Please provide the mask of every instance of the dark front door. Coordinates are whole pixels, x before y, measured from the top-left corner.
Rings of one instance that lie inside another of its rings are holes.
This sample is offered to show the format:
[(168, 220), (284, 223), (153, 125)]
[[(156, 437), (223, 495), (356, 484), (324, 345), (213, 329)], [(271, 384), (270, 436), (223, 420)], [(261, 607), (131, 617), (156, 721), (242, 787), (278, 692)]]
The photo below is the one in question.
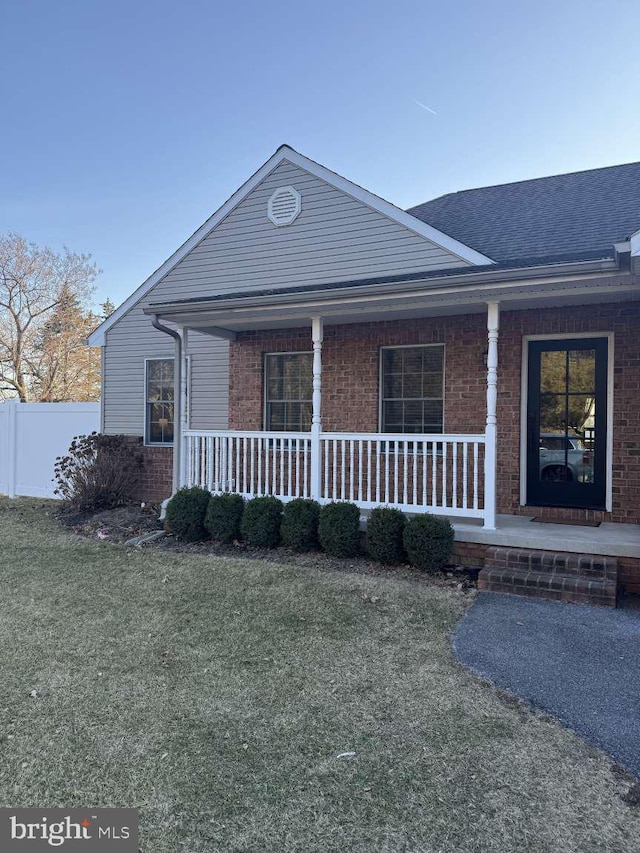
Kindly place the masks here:
[(604, 509), (606, 500), (607, 394), (607, 378), (608, 338), (577, 339), (529, 341), (528, 362), (527, 475), (527, 503), (536, 506), (576, 507)]

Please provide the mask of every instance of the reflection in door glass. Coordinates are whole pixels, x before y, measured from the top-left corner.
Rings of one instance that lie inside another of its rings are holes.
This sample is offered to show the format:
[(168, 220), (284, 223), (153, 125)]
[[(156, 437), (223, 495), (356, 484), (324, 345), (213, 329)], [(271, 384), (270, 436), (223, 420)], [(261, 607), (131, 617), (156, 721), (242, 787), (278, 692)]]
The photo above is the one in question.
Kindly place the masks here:
[(594, 460), (596, 403), (595, 350), (558, 350), (541, 352), (538, 443), (539, 451), (539, 480), (546, 482), (589, 484), (594, 482)]
[(566, 351), (546, 351), (541, 353), (541, 371), (540, 388), (541, 392), (554, 392), (565, 393), (567, 388), (567, 368)]
[(568, 352), (568, 391), (571, 393), (595, 393), (595, 350), (577, 350)]

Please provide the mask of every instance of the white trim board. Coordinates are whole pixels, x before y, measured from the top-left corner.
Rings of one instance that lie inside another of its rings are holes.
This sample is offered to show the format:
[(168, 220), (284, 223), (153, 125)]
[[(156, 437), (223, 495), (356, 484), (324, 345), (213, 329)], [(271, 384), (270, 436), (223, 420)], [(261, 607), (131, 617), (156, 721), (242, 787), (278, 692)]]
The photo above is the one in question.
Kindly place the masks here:
[(591, 332), (540, 334), (523, 336), (522, 343), (520, 434), (520, 506), (527, 506), (526, 482), (527, 464), (527, 428), (528, 370), (528, 345), (530, 341), (575, 339), (584, 338), (608, 338), (607, 357), (607, 427), (605, 508), (606, 512), (612, 512), (612, 487), (614, 411), (614, 360), (615, 356), (614, 341), (614, 333), (610, 331), (601, 332)]
[(224, 219), (281, 163), (286, 160), (415, 233), (456, 255), (463, 261), (475, 266), (488, 265), (495, 263), (491, 259), (427, 224), (401, 209), (299, 153), (288, 146), (283, 145), (177, 250), (141, 285), (88, 337), (87, 342), (90, 346), (105, 346), (105, 333), (132, 308)]

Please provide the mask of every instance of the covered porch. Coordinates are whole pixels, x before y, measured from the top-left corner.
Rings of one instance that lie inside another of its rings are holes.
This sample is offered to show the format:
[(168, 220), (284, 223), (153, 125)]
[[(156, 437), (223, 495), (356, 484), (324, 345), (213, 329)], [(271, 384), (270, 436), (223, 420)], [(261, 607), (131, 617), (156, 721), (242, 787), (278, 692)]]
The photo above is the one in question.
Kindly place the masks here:
[[(497, 514), (518, 502), (524, 506), (521, 459), (521, 411), (520, 367), (525, 337), (516, 333), (520, 311), (537, 318), (532, 330), (556, 330), (588, 329), (587, 322), (599, 330), (597, 303), (625, 302), (635, 295), (604, 262), (590, 262), (554, 276), (542, 268), (538, 274), (494, 271), (475, 272), (455, 280), (353, 282), (309, 293), (291, 290), (246, 296), (242, 294), (151, 305), (145, 309), (155, 323), (174, 336), (181, 369), (175, 372), (181, 416), (176, 426), (176, 451), (174, 455), (174, 487), (199, 484), (215, 492), (237, 492), (246, 496), (272, 494), (284, 500), (307, 496), (320, 501), (351, 500), (364, 510), (380, 504), (395, 506), (407, 512), (430, 512), (480, 524), (484, 530), (495, 531)], [(445, 341), (444, 330), (459, 326), (472, 326), (473, 337), (448, 350), (446, 377), (456, 372), (456, 403), (448, 402), (446, 423), (453, 431), (388, 428), (371, 410), (367, 420), (354, 415), (352, 400), (362, 394), (357, 382), (367, 359), (367, 406), (373, 407), (372, 378), (372, 349), (380, 345), (379, 330), (395, 329), (394, 343), (417, 340), (424, 346), (425, 334), (405, 336), (402, 329), (419, 328), (430, 323), (430, 340)], [(191, 330), (230, 340), (232, 352), (252, 351), (231, 379), (237, 404), (230, 430), (190, 429), (186, 404), (186, 358)], [(279, 429), (265, 420), (264, 356), (273, 340), (281, 351), (307, 350), (311, 377), (308, 424), (302, 429)], [(498, 424), (498, 351), (501, 316), (510, 316), (509, 362), (505, 364), (510, 391), (501, 395), (508, 403), (508, 414)], [(495, 490), (501, 472), (508, 472), (510, 498), (498, 507)], [(365, 358), (351, 343), (359, 328), (371, 345)], [(336, 374), (355, 383), (351, 396), (343, 387), (336, 394)], [(611, 511), (611, 458), (607, 470), (607, 511)], [(459, 393), (464, 381), (473, 385), (471, 393)], [(329, 360), (325, 365), (326, 343), (333, 344)], [(336, 358), (338, 337), (344, 353)], [(497, 450), (498, 428), (504, 435)]]
[[(309, 324), (312, 360), (310, 429), (302, 431), (265, 429), (190, 430), (185, 410), (181, 422), (177, 468), (178, 486), (201, 486), (214, 493), (235, 492), (247, 498), (271, 494), (284, 501), (307, 497), (322, 503), (339, 500), (355, 502), (364, 512), (384, 503), (410, 513), (428, 512), (463, 519), (474, 519), (490, 531), (496, 527), (496, 426), (499, 314), (499, 302), (493, 300), (474, 305), (475, 314), (484, 313), (486, 327), (481, 368), (484, 376), (483, 413), (483, 432), (389, 432), (326, 430), (323, 421), (323, 349), (326, 325), (345, 325), (362, 317), (362, 306), (336, 315), (335, 310), (304, 317), (298, 309), (270, 318), (263, 311), (239, 318), (224, 317), (224, 325), (209, 326), (203, 315), (183, 317), (180, 330), (184, 378), (190, 328), (234, 340), (244, 332)], [(400, 317), (413, 318), (426, 310), (405, 302), (397, 307)], [(382, 322), (380, 306), (366, 319)], [(440, 314), (438, 308), (426, 307), (427, 315)]]

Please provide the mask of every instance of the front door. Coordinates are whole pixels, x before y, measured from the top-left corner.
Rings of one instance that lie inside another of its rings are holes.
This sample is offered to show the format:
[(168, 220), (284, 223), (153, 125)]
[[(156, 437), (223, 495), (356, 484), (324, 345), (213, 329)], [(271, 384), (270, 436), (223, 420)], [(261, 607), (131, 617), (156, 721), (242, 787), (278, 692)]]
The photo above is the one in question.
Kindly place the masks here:
[(608, 338), (601, 338), (530, 341), (528, 353), (527, 446), (527, 503), (534, 506), (545, 506), (605, 509), (606, 485)]

